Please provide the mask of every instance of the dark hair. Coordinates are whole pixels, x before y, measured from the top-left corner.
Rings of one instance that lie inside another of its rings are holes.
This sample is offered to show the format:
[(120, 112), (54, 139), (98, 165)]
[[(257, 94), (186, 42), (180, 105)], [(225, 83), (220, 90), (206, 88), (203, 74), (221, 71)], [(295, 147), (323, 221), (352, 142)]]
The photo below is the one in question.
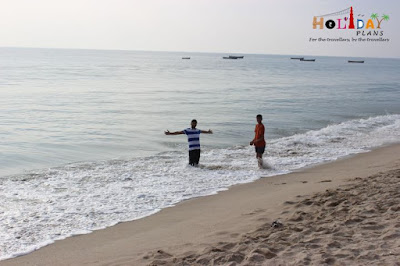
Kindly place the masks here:
[(263, 115), (259, 114), (255, 117), (257, 118), (261, 118), (262, 120), (262, 116)]
[(197, 123), (197, 121), (198, 120), (194, 119), (190, 122), (194, 123), (193, 122)]

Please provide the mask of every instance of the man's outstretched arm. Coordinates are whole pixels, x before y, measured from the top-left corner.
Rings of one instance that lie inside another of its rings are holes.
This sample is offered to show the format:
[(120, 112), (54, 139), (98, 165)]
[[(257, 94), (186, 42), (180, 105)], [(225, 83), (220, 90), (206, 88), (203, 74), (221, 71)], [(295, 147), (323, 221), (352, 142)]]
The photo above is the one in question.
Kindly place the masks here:
[(186, 134), (182, 131), (171, 132), (168, 130), (164, 132), (166, 136), (167, 135), (173, 135)]
[(209, 134), (213, 134), (212, 130), (210, 129), (207, 131), (200, 130), (201, 133)]

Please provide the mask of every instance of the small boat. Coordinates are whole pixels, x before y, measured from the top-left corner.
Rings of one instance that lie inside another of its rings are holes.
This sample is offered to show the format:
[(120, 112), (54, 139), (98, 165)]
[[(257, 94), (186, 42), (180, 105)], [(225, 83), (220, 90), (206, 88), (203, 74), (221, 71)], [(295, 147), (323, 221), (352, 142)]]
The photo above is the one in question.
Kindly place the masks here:
[(289, 59), (294, 59), (301, 60), (305, 58), (303, 57), (292, 57)]
[(190, 57), (182, 57), (182, 59), (190, 59)]
[(357, 60), (359, 61), (355, 60), (348, 60), (348, 63), (364, 63), (364, 60)]
[(243, 56), (229, 56), (229, 57), (237, 59), (242, 59), (245, 57)]
[(223, 59), (242, 59), (245, 57), (243, 56), (233, 56), (231, 55), (227, 57), (223, 57)]
[(302, 59), (299, 60), (302, 61), (306, 61), (313, 62), (317, 59), (306, 59), (302, 58)]

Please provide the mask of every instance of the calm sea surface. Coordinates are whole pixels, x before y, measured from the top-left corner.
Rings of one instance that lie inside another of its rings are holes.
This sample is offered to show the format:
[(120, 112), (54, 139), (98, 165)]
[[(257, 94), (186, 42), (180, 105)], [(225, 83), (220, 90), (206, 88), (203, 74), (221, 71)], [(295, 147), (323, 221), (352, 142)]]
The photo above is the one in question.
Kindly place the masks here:
[[(216, 193), (234, 184), (250, 182), (259, 178), (289, 172), (302, 167), (333, 160), (348, 155), (362, 152), (400, 140), (400, 59), (365, 58), (365, 64), (348, 64), (348, 58), (334, 57), (316, 57), (316, 62), (302, 62), (278, 55), (245, 55), (244, 59), (224, 60), (224, 54), (120, 51), (0, 48), (0, 216), (0, 259), (17, 256), (71, 235), (86, 233), (118, 223), (146, 216), (188, 198)], [(177, 131), (189, 127), (192, 118), (198, 119), (198, 128), (205, 130), (213, 129), (214, 135), (201, 135), (202, 155), (200, 168), (187, 167), (187, 136), (164, 136), (164, 130)], [(266, 128), (267, 147), (265, 158), (271, 169), (258, 170), (253, 149), (248, 144), (254, 135), (255, 117), (259, 113), (263, 115)], [(182, 60), (182, 56), (190, 56), (191, 60)]]

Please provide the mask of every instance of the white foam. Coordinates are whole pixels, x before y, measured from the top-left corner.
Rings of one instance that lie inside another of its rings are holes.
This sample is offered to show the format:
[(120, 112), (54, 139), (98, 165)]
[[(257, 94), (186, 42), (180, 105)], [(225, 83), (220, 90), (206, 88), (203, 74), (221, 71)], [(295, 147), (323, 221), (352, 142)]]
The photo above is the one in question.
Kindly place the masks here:
[(399, 141), (400, 137), (400, 115), (387, 115), (367, 119), (353, 120), (300, 134), (268, 141), (264, 161), (271, 167), (263, 170), (258, 169), (253, 148), (249, 146), (224, 149), (203, 149), (200, 167), (187, 166), (187, 150), (166, 152), (151, 157), (97, 162), (87, 162), (71, 164), (61, 167), (36, 171), (23, 175), (0, 179), (0, 191), (2, 198), (0, 205), (0, 260), (25, 254), (57, 240), (78, 234), (84, 234), (111, 226), (123, 221), (128, 221), (151, 215), (163, 208), (170, 207), (183, 200), (195, 197), (213, 194), (226, 189), (231, 185), (253, 181), (261, 177), (286, 173), (302, 167), (333, 160), (351, 154), (364, 152), (372, 148)]

